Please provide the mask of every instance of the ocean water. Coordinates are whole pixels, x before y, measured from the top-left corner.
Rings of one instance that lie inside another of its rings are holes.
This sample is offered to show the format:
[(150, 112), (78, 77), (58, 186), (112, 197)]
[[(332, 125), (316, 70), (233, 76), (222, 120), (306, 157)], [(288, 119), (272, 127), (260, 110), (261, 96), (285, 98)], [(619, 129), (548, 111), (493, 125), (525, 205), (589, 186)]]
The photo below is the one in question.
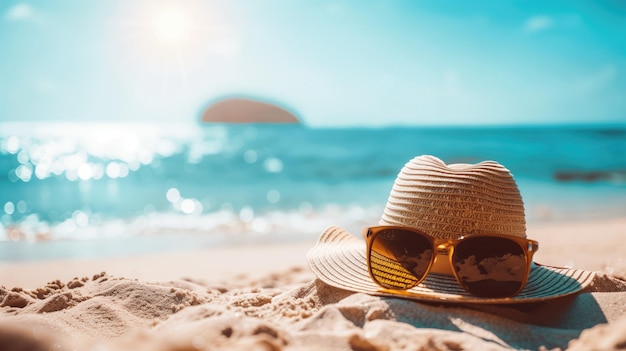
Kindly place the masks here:
[(340, 225), (358, 235), (362, 227), (378, 222), (397, 173), (408, 160), (422, 154), (435, 155), (448, 163), (496, 160), (512, 171), (525, 203), (527, 222), (602, 218), (626, 215), (626, 127), (604, 126), (564, 126), (509, 128), (438, 128), (410, 127), (376, 128), (312, 128), (300, 125), (220, 125), (33, 123), (2, 123), (0, 127), (0, 261), (20, 261), (96, 257), (194, 249), (224, 245), (242, 245), (314, 239), (328, 225)]

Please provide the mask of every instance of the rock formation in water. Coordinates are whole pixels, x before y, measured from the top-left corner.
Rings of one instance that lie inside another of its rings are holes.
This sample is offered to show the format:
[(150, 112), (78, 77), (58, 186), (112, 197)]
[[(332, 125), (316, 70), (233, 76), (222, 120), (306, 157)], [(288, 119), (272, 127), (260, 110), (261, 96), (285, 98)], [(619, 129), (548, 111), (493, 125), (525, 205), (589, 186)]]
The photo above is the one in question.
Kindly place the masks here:
[(299, 119), (294, 114), (278, 104), (247, 98), (233, 97), (220, 99), (209, 105), (203, 112), (201, 118), (202, 122), (215, 123), (300, 123)]

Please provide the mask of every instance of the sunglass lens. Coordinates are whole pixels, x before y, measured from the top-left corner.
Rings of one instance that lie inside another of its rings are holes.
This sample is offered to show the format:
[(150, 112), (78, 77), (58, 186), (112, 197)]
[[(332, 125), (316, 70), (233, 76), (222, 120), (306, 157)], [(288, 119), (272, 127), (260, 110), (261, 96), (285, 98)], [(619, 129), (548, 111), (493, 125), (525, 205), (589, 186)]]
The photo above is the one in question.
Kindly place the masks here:
[(431, 242), (423, 236), (417, 233), (411, 231), (399, 229), (385, 229), (374, 237), (368, 259), (370, 264), (370, 269), (373, 279), (380, 285), (387, 288), (398, 289), (408, 289), (417, 285), (423, 278), (427, 272), (431, 263), (433, 256), (433, 250)]
[(513, 296), (521, 289), (526, 279), (528, 266), (523, 248), (517, 243), (506, 238), (492, 237), (469, 237), (456, 245), (452, 259), (454, 268), (461, 283), (467, 291), (477, 296), (496, 298)]

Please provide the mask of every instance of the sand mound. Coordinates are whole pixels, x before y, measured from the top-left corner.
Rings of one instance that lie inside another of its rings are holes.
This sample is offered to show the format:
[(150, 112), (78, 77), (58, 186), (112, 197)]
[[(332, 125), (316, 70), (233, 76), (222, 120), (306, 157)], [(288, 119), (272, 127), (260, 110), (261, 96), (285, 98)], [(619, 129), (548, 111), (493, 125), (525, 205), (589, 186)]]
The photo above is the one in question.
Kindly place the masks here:
[(244, 350), (299, 350), (303, 349), (364, 350), (453, 350), (474, 349), (487, 350), (555, 348), (588, 349), (593, 345), (601, 345), (607, 349), (623, 347), (626, 343), (626, 282), (607, 276), (600, 276), (589, 290), (577, 296), (547, 303), (516, 306), (472, 306), (427, 304), (406, 300), (356, 294), (334, 288), (314, 279), (306, 269), (296, 268), (254, 279), (243, 277), (235, 283), (213, 283), (190, 279), (153, 283), (114, 277), (103, 273), (87, 278), (76, 278), (66, 283), (55, 281), (34, 290), (0, 288), (0, 343), (2, 350)]

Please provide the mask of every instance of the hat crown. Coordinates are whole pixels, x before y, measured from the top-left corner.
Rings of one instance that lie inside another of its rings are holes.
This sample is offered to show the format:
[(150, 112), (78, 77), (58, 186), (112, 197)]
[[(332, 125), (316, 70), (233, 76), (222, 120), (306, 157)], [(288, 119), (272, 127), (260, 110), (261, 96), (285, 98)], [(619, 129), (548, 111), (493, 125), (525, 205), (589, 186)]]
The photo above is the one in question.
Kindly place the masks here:
[(411, 227), (425, 232), (435, 237), (453, 239), (463, 236), (474, 234), (512, 235), (526, 238), (524, 206), (518, 187), (509, 170), (495, 161), (487, 161), (475, 164), (453, 164), (447, 165), (441, 160), (433, 156), (424, 155), (413, 158), (403, 167), (396, 179), (388, 199), (380, 224)]

